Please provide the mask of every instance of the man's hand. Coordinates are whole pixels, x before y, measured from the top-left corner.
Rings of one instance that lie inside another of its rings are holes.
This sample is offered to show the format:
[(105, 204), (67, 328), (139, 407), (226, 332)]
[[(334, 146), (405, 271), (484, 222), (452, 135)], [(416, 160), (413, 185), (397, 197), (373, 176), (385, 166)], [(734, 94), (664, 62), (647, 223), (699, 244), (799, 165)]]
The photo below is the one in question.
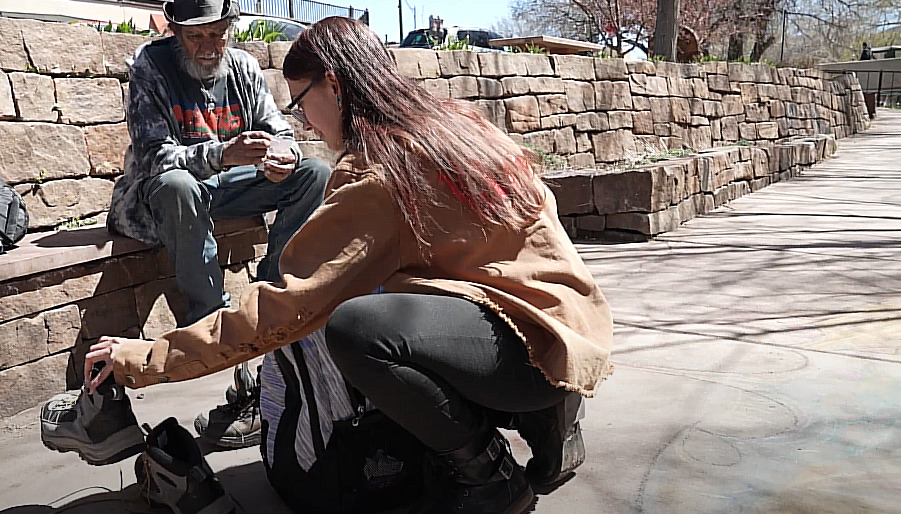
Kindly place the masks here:
[(275, 183), (280, 182), (289, 176), (293, 174), (296, 162), (296, 156), (292, 153), (280, 155), (270, 155), (265, 159), (263, 171), (266, 178)]
[(234, 166), (249, 165), (255, 165), (261, 163), (265, 158), (272, 138), (271, 134), (261, 131), (246, 131), (226, 142), (222, 154), (221, 165), (223, 169)]

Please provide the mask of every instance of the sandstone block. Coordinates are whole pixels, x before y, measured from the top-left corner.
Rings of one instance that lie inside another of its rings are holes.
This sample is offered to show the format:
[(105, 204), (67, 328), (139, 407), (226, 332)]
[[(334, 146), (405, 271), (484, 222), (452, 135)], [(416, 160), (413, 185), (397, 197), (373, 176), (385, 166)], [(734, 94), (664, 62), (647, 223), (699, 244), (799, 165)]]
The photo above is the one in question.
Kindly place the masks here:
[(694, 126), (689, 128), (685, 137), (690, 148), (695, 151), (699, 151), (707, 149), (711, 147), (713, 142), (712, 131), (709, 126)]
[(629, 74), (635, 74), (656, 75), (656, 67), (654, 63), (650, 61), (627, 61), (626, 64)]
[(19, 21), (11, 18), (0, 17), (0, 46), (3, 50), (0, 54), (0, 69), (14, 71), (22, 71), (27, 69), (30, 63), (26, 52)]
[(504, 94), (504, 89), (502, 84), (499, 80), (482, 77), (477, 77), (478, 91), (481, 98), (486, 99), (501, 98)]
[(445, 77), (454, 77), (462, 75), (471, 75), (476, 76), (480, 74), (478, 59), (476, 53), (469, 51), (442, 51), (437, 53), (440, 74)]
[(393, 55), (398, 67), (400, 73), (407, 77), (417, 79), (438, 78), (440, 75), (440, 68), (436, 51), (428, 49), (400, 48), (393, 48), (388, 51)]
[(616, 81), (621, 80), (626, 80), (628, 71), (626, 64), (622, 59), (603, 59), (599, 58), (594, 60), (595, 76), (597, 80), (612, 80)]
[(651, 98), (650, 101), (652, 118), (655, 123), (666, 123), (674, 121), (673, 116), (673, 104), (669, 98)]
[(475, 98), (479, 96), (478, 89), (478, 83), (475, 76), (459, 76), (448, 79), (449, 89), (451, 98), (461, 99), (466, 98)]
[(633, 107), (633, 98), (628, 83), (624, 82), (618, 82), (603, 81), (594, 83), (595, 97), (595, 108), (598, 110), (631, 110)]
[(75, 347), (81, 342), (80, 333), (82, 328), (80, 311), (77, 305), (68, 305), (61, 308), (44, 312), (43, 317), (48, 332), (47, 341), (46, 339), (48, 353), (51, 354), (70, 349)]
[(83, 133), (78, 127), (50, 124), (30, 123), (0, 122), (0, 141), (19, 141), (17, 145), (0, 145), (0, 175), (9, 183), (17, 183), (36, 180), (47, 180), (57, 178), (81, 176), (87, 175), (90, 169)]
[(676, 230), (681, 222), (679, 210), (678, 206), (673, 206), (664, 210), (648, 213), (632, 212), (612, 214), (607, 216), (607, 229), (614, 230), (626, 230), (635, 232), (639, 232), (646, 235), (656, 235), (665, 232)]
[(732, 87), (727, 76), (711, 74), (707, 76), (707, 86), (709, 91), (724, 93), (732, 93), (737, 92)]
[(606, 113), (586, 112), (577, 115), (576, 124), (576, 130), (586, 132), (593, 132), (610, 130)]
[(540, 116), (550, 116), (556, 114), (560, 114), (568, 112), (567, 99), (565, 95), (558, 94), (556, 95), (540, 95), (536, 97)]
[(759, 101), (759, 97), (758, 92), (757, 85), (753, 83), (738, 83), (740, 93), (743, 103), (747, 104)]
[(683, 124), (687, 124), (690, 123), (691, 119), (690, 109), (688, 100), (684, 98), (672, 98), (670, 99), (672, 115), (672, 121)]
[(563, 80), (555, 77), (527, 77), (526, 81), (528, 85), (528, 92), (534, 94), (563, 94), (565, 91), (565, 85)]
[(16, 118), (16, 110), (9, 78), (4, 72), (0, 71), (0, 120), (11, 119)]
[[(591, 140), (589, 134), (582, 132), (576, 132), (576, 138), (577, 152), (581, 153), (588, 152), (592, 149)], [(592, 156), (592, 163), (593, 161), (593, 154)]]
[(617, 162), (634, 156), (636, 152), (634, 135), (628, 130), (617, 130), (594, 134), (592, 137), (592, 142), (595, 155), (595, 160), (601, 162)]
[[(0, 284), (0, 319), (9, 319), (28, 316), (63, 305), (156, 279), (162, 275), (159, 266), (161, 252), (140, 252), (116, 258), (97, 261), (62, 269), (50, 271), (20, 279), (11, 280)], [(49, 243), (64, 244), (66, 236), (71, 232), (59, 232), (49, 237)], [(91, 230), (106, 230), (102, 226)]]
[(582, 112), (595, 109), (595, 90), (591, 83), (576, 81), (564, 81), (564, 88), (567, 99), (567, 102), (570, 112)]
[(734, 62), (730, 62), (728, 65), (728, 72), (729, 80), (733, 82), (755, 82), (755, 75), (754, 70), (750, 65)]
[(271, 67), (279, 70), (283, 69), (283, 63), (286, 56), (290, 49), (292, 42), (284, 41), (276, 41), (268, 44), (269, 54), (269, 61)]
[(619, 213), (632, 211), (651, 212), (664, 209), (670, 204), (672, 189), (670, 181), (662, 167), (655, 166), (628, 171), (594, 175), (592, 182), (592, 187), (594, 194), (594, 204), (597, 212), (601, 214)]
[(566, 127), (554, 131), (554, 144), (555, 152), (560, 155), (567, 155), (576, 153), (577, 150), (575, 136), (572, 127)]
[(752, 122), (758, 122), (769, 121), (769, 109), (767, 105), (756, 103), (758, 104), (750, 104), (745, 106), (745, 116), (747, 121)]
[(282, 71), (277, 69), (267, 69), (263, 71), (263, 76), (277, 106), (284, 107), (291, 103), (292, 98), (287, 82), (283, 75)]
[(516, 96), (528, 94), (530, 90), (530, 83), (528, 77), (502, 77), (500, 81), (503, 88), (503, 94), (507, 96)]
[(61, 111), (60, 119), (63, 123), (80, 125), (92, 123), (119, 122), (124, 120), (125, 116), (122, 92), (118, 80), (110, 78), (91, 79), (87, 78), (58, 78), (54, 80), (56, 90), (57, 102)]
[(502, 130), (506, 132), (506, 108), (504, 102), (501, 100), (476, 100), (475, 103), (482, 111), (486, 118), (493, 124)]
[(642, 74), (631, 74), (628, 78), (632, 95), (653, 96), (668, 96), (669, 94), (667, 81), (665, 77), (649, 76)]
[(9, 75), (12, 86), (12, 91), (19, 119), (26, 121), (49, 121), (54, 122), (58, 120), (59, 114), (55, 109), (56, 98), (53, 79), (49, 76), (32, 73), (15, 72)]
[(0, 397), (5, 398), (0, 404), (0, 417), (7, 417), (34, 406), (67, 388), (67, 371), (69, 364), (69, 353), (65, 352), (9, 369), (0, 372)]
[(525, 144), (534, 149), (547, 153), (555, 153), (554, 143), (555, 145), (555, 131), (551, 130), (547, 130), (545, 131), (532, 132), (527, 134), (523, 134), (523, 139)]
[(592, 185), (592, 178), (593, 172), (579, 172), (568, 171), (549, 174), (544, 177), (550, 189), (556, 198), (558, 215), (565, 215), (586, 214), (594, 212)]
[(761, 139), (777, 139), (779, 136), (778, 125), (773, 122), (762, 122), (756, 124), (758, 137)]
[(554, 55), (550, 58), (553, 60), (555, 70), (557, 75), (564, 79), (569, 79), (582, 80), (586, 81), (595, 79), (596, 75), (594, 65), (594, 59), (590, 57), (577, 56), (573, 55)]
[(261, 41), (247, 41), (245, 42), (232, 42), (233, 46), (238, 49), (246, 52), (256, 59), (262, 69), (266, 69), (274, 67), (271, 61), (271, 56), (268, 43)]
[(767, 176), (768, 177), (763, 177), (756, 179), (750, 181), (750, 188), (752, 192), (756, 192), (766, 187), (770, 184), (771, 179)]
[(534, 54), (521, 54), (517, 57), (524, 63), (526, 69), (526, 73), (531, 76), (550, 75), (554, 75), (554, 71), (551, 65), (550, 57), (548, 55)]
[(435, 97), (445, 99), (450, 98), (450, 87), (448, 79), (441, 78), (437, 79), (426, 79), (421, 82), (420, 87), (422, 87)]
[(528, 64), (531, 60), (518, 58), (514, 55), (495, 53), (478, 53), (478, 59), (481, 75), (489, 77), (520, 76), (524, 76), (528, 74)]
[(736, 117), (732, 116), (722, 118), (721, 122), (722, 138), (724, 141), (731, 142), (738, 141), (740, 138), (739, 125)]
[(114, 175), (122, 172), (124, 168), (124, 158), (127, 148), (130, 144), (130, 139), (126, 122), (109, 125), (98, 125), (85, 127), (84, 132), (88, 154), (91, 165), (91, 175)]
[(691, 78), (692, 92), (692, 96), (696, 98), (705, 99), (709, 98), (710, 94), (707, 81), (703, 78)]
[(607, 113), (608, 122), (610, 130), (615, 130), (623, 128), (632, 128), (632, 113), (627, 111), (612, 111)]
[(84, 339), (94, 339), (104, 335), (120, 335), (128, 333), (140, 325), (137, 311), (135, 307), (135, 295), (138, 288), (117, 290), (103, 295), (96, 295), (77, 302), (81, 314), (82, 331), (80, 336)]
[(574, 127), (577, 122), (577, 115), (565, 113), (566, 114), (558, 114), (540, 118), (540, 127), (542, 130), (556, 128)]
[(48, 355), (47, 345), (48, 333), (42, 314), (34, 318), (23, 318), (0, 324), (0, 371), (32, 361)]
[(579, 153), (568, 156), (567, 161), (571, 169), (577, 169), (575, 170), (594, 168), (595, 163), (593, 154), (585, 152), (587, 153)]
[(114, 181), (89, 177), (76, 180), (70, 179), (54, 180), (35, 185), (28, 194), (23, 195), (29, 210), (30, 227), (52, 227), (71, 219), (78, 218), (83, 219), (104, 211), (108, 210)]
[(49, 23), (27, 20), (19, 20), (23, 39), (32, 64), (39, 72), (58, 74), (72, 73), (81, 74), (88, 73), (102, 75), (105, 71), (100, 33), (90, 26), (58, 23)]
[(649, 135), (654, 134), (653, 121), (651, 112), (643, 111), (639, 111), (635, 112), (632, 112), (632, 129), (635, 134), (642, 134)]
[(694, 96), (694, 90), (692, 82), (686, 79), (674, 77), (669, 77), (666, 79), (667, 83), (669, 95), (686, 98), (690, 98)]
[[(100, 37), (102, 48), (103, 63), (107, 74), (124, 77), (128, 73), (128, 68), (125, 62), (126, 59), (132, 57), (138, 47), (142, 44), (151, 40), (151, 37), (132, 34), (105, 32), (101, 32)], [(267, 64), (263, 67), (268, 67), (268, 51), (263, 43)], [(240, 45), (246, 44), (244, 43), (237, 43)]]

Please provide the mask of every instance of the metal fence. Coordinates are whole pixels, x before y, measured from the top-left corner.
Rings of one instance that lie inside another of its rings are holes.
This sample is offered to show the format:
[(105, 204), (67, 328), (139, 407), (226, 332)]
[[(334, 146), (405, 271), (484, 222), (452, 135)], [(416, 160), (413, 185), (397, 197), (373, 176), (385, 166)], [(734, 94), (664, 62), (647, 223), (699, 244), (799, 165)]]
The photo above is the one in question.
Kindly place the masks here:
[(368, 24), (369, 16), (367, 9), (356, 9), (351, 6), (346, 7), (333, 5), (309, 0), (239, 0), (239, 5), (242, 13), (284, 17), (308, 23), (313, 23), (330, 16), (343, 16), (361, 20)]

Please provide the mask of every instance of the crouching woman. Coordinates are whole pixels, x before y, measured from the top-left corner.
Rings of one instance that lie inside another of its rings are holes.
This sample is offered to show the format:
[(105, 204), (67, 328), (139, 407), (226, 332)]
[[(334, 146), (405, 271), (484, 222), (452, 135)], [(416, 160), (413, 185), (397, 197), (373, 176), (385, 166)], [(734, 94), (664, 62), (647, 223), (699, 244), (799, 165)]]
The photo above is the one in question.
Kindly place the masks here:
[[(328, 350), (346, 378), (380, 409), (445, 459), (456, 471), (434, 507), (459, 512), (522, 512), (534, 501), (529, 480), (552, 481), (560, 469), (559, 436), (552, 428), (527, 438), (535, 455), (524, 473), (514, 462), (506, 441), (493, 424), (491, 413), (544, 413), (573, 395), (592, 396), (609, 370), (612, 327), (610, 307), (557, 219), (555, 199), (534, 171), (534, 157), (464, 103), (436, 98), (400, 74), (388, 51), (364, 23), (338, 17), (322, 20), (298, 36), (284, 62), (284, 73), (293, 96), (291, 113), (341, 155), (327, 189), (325, 201), (288, 243), (280, 259), (281, 283), (252, 283), (236, 310), (222, 309), (185, 328), (175, 330), (154, 341), (103, 338), (87, 356), (86, 369), (101, 360), (112, 364), (93, 380), (98, 385), (113, 371), (116, 381), (134, 387), (194, 378), (225, 369), (294, 341), (325, 325)], [(387, 294), (367, 294), (382, 285)]]

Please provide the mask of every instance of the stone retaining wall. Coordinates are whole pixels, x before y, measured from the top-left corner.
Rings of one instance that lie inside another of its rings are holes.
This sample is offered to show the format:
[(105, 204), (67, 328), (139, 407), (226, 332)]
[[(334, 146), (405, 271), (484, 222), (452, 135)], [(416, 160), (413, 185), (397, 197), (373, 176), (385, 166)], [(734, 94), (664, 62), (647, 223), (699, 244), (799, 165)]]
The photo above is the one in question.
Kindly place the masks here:
[[(748, 191), (787, 177), (834, 149), (834, 140), (864, 129), (868, 122), (860, 87), (853, 75), (829, 82), (816, 71), (714, 62), (696, 66), (568, 56), (404, 50), (391, 50), (402, 72), (438, 96), (473, 100), (500, 129), (570, 168), (548, 175), (559, 201), (562, 220), (573, 236), (649, 237)], [(100, 334), (157, 335), (175, 325), (182, 303), (163, 251), (107, 235), (103, 225), (115, 179), (121, 174), (128, 136), (125, 118), (128, 85), (125, 61), (146, 38), (135, 35), (100, 33), (89, 27), (0, 18), (0, 176), (24, 195), (32, 220), (25, 246), (0, 258), (0, 418), (31, 406), (63, 388), (79, 384), (82, 353)], [(236, 299), (254, 274), (255, 263), (265, 250), (265, 230), (260, 224), (219, 226), (220, 255), (228, 289)], [(288, 89), (279, 69), (290, 44), (247, 43), (239, 45), (258, 59), (278, 105), (290, 103)], [(698, 155), (639, 167), (640, 160), (672, 148), (689, 148)], [(324, 144), (296, 127), (304, 154), (331, 159)], [(76, 227), (95, 224), (72, 232), (52, 232), (58, 226)]]

